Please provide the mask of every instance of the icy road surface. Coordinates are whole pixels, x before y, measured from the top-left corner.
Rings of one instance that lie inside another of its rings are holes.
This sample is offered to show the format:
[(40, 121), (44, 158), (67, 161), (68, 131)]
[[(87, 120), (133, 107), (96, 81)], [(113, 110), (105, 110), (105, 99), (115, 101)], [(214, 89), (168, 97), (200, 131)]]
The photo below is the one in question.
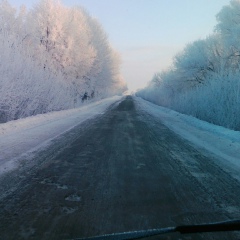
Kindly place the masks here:
[[(239, 181), (224, 168), (222, 164), (217, 164), (218, 157), (204, 149), (195, 146), (170, 130), (156, 116), (150, 115), (142, 102), (128, 95), (122, 102), (111, 105), (106, 113), (82, 123), (54, 139), (44, 148), (38, 150), (31, 161), (22, 159), (20, 165), (12, 171), (3, 173), (0, 179), (0, 239), (70, 239), (108, 233), (174, 226), (181, 224), (196, 224), (240, 218), (240, 206), (239, 202), (240, 190)], [(181, 236), (177, 234), (173, 234), (153, 239), (239, 239), (239, 233), (208, 233), (202, 234)]]

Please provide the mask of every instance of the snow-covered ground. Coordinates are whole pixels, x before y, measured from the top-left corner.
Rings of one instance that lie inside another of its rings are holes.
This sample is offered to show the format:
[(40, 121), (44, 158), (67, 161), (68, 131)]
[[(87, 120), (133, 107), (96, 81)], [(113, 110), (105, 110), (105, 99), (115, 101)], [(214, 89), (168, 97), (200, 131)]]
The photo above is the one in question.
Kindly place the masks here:
[(216, 163), (217, 163), (239, 180), (240, 180), (239, 172), (240, 172), (240, 131), (235, 131), (206, 122), (193, 117), (178, 113), (178, 112), (156, 105), (143, 99), (139, 97), (135, 97), (135, 100), (139, 107), (151, 115), (161, 120), (167, 127), (175, 132), (183, 138), (191, 142), (194, 146), (202, 148), (206, 150), (216, 156)]
[(95, 102), (76, 109), (67, 110), (38, 115), (5, 123), (0, 125), (0, 174), (10, 171), (18, 167), (19, 162), (18, 160), (25, 154), (29, 154), (41, 147), (46, 146), (55, 138), (86, 120), (94, 117), (105, 112), (109, 106), (115, 102), (119, 101), (122, 97), (118, 96)]

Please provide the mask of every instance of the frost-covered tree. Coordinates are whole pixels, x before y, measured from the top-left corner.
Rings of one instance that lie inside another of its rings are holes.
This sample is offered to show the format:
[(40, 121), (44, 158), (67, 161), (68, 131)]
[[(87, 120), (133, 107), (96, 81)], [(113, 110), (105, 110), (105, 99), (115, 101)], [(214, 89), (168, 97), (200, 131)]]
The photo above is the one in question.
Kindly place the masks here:
[(65, 68), (65, 73), (68, 77), (75, 79), (76, 81), (85, 79), (84, 78), (88, 75), (91, 70), (94, 61), (96, 57), (96, 50), (91, 42), (91, 30), (87, 22), (86, 16), (83, 11), (79, 8), (72, 8), (68, 13), (68, 17), (66, 23), (66, 27), (67, 31), (66, 32), (68, 37), (64, 40), (67, 48), (67, 53), (68, 57), (67, 58), (69, 61)]
[(236, 70), (240, 69), (240, 64), (239, 66), (240, 60), (240, 1), (238, 0), (232, 0), (229, 5), (223, 7), (221, 11), (218, 13), (216, 17), (218, 22), (215, 28), (215, 31), (221, 36), (221, 40), (224, 48), (224, 58), (228, 68), (231, 68), (232, 70)]
[(217, 14), (216, 18), (218, 22), (215, 28), (217, 32), (219, 32), (223, 38), (224, 42), (229, 49), (230, 50), (234, 52), (239, 51), (240, 45), (239, 37), (240, 35), (240, 1), (238, 0), (231, 0), (229, 5), (223, 7), (221, 11)]
[(174, 66), (177, 70), (188, 83), (186, 84), (190, 85), (194, 85), (197, 83), (202, 83), (207, 73), (207, 71), (212, 70), (212, 67), (209, 61), (208, 56), (208, 52), (207, 45), (205, 40), (198, 40), (188, 45), (185, 48), (182, 52), (175, 57)]
[[(126, 85), (121, 77), (119, 67), (121, 63), (120, 57), (118, 53), (112, 48), (110, 44), (107, 36), (102, 26), (96, 19), (91, 17), (86, 11), (84, 11), (88, 24), (91, 30), (91, 43), (96, 51), (96, 57), (94, 60), (91, 71), (87, 77), (87, 79), (93, 80), (94, 84), (88, 87), (97, 93), (95, 94), (103, 94), (107, 95), (111, 92), (117, 93), (122, 92), (126, 90)], [(104, 94), (103, 89), (107, 89)]]
[(90, 38), (88, 26), (86, 25), (85, 16), (80, 10), (74, 8), (70, 9), (63, 6), (59, 1), (51, 0), (42, 0), (29, 14), (28, 22), (29, 24), (31, 43), (37, 55), (43, 55), (44, 67), (52, 71), (58, 72), (60, 71), (67, 79), (71, 79), (72, 82), (82, 77), (88, 72), (95, 56), (95, 52), (93, 48), (90, 44)]
[(3, 34), (15, 34), (16, 24), (17, 26), (16, 15), (16, 9), (9, 4), (7, 0), (4, 0), (0, 2), (0, 33)]

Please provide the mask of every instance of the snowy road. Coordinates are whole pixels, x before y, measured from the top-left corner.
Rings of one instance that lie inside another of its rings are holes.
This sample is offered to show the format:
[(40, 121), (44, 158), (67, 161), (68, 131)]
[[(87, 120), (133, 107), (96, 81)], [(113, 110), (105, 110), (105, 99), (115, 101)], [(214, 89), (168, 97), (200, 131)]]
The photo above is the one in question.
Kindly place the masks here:
[[(171, 131), (156, 118), (148, 114), (135, 103), (132, 97), (128, 96), (125, 100), (109, 109), (105, 114), (84, 122), (53, 141), (51, 145), (40, 151), (35, 159), (35, 165), (24, 165), (19, 169), (9, 173), (0, 179), (0, 239), (70, 239), (107, 233), (173, 226), (180, 224), (194, 224), (240, 218), (240, 185), (238, 181), (216, 164), (216, 157), (206, 151), (197, 148)], [(236, 239), (240, 237), (236, 233), (207, 234), (180, 236), (176, 234), (153, 239), (196, 239)]]

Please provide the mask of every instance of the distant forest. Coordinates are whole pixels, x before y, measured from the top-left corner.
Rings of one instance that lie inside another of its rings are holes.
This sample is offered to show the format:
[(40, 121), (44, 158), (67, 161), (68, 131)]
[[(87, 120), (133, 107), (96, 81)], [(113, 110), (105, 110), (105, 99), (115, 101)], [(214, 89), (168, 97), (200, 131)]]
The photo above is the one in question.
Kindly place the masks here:
[(120, 62), (120, 58), (118, 54), (111, 46), (108, 40), (107, 36), (99, 22), (80, 7), (69, 8), (64, 6), (60, 1), (54, 0), (40, 0), (29, 12), (23, 5), (20, 9), (16, 9), (5, 0), (0, 2), (0, 54), (1, 58), (0, 67), (0, 122), (5, 122), (11, 120), (47, 112), (72, 108), (80, 106), (83, 102), (87, 100), (103, 98), (121, 93), (126, 90), (126, 85), (122, 79), (119, 70)]
[(195, 41), (189, 44), (178, 54), (174, 57), (172, 66), (167, 70), (156, 74), (148, 86), (144, 89), (138, 92), (137, 95), (162, 106), (199, 118), (206, 121), (232, 129), (240, 130), (240, 0), (232, 0), (229, 5), (223, 7), (216, 17), (217, 23), (213, 33), (205, 39)]

